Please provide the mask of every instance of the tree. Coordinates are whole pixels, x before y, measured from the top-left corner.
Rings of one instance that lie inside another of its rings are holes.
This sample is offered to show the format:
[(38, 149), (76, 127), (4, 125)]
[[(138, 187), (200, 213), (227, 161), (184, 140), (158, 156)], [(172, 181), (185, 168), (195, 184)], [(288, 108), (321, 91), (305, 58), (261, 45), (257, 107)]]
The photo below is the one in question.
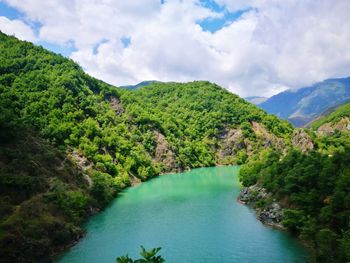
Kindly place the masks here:
[(142, 246), (141, 245), (141, 250), (140, 254), (142, 258), (135, 260), (134, 260), (127, 255), (121, 256), (116, 259), (116, 262), (119, 263), (162, 263), (166, 261), (159, 255), (157, 257), (157, 253), (161, 250), (161, 247), (155, 248), (152, 249), (148, 251)]

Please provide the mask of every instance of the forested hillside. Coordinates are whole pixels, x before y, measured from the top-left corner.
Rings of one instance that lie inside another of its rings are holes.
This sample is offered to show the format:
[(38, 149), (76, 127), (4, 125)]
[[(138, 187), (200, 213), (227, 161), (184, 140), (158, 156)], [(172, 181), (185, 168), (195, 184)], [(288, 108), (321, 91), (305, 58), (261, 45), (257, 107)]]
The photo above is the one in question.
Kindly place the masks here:
[(321, 118), (314, 121), (309, 125), (312, 129), (317, 130), (320, 132), (327, 132), (327, 131), (331, 133), (335, 131), (336, 130), (350, 130), (350, 122), (349, 118), (350, 114), (350, 103), (348, 102), (334, 109), (327, 115)]
[(240, 178), (245, 186), (256, 185), (252, 189), (258, 189), (262, 187), (272, 194), (272, 197), (262, 198), (259, 202), (260, 209), (264, 212), (275, 199), (284, 207), (283, 225), (294, 234), (307, 242), (315, 251), (317, 262), (350, 262), (350, 128), (349, 121), (350, 113), (348, 103), (311, 125), (315, 132), (309, 131), (314, 143), (314, 149), (304, 152), (294, 149), (281, 158), (282, 154), (277, 151), (269, 151), (255, 158), (251, 158), (248, 163), (242, 166), (240, 173)]
[(283, 149), (291, 145), (292, 127), (287, 123), (269, 115), (235, 95), (209, 82), (175, 83), (157, 83), (132, 91), (117, 88), (90, 77), (74, 62), (29, 43), (0, 33), (0, 138), (1, 142), (0, 161), (0, 262), (37, 262), (48, 260), (50, 255), (81, 236), (80, 224), (89, 215), (102, 208), (125, 187), (166, 172), (219, 164), (240, 164), (263, 149)]

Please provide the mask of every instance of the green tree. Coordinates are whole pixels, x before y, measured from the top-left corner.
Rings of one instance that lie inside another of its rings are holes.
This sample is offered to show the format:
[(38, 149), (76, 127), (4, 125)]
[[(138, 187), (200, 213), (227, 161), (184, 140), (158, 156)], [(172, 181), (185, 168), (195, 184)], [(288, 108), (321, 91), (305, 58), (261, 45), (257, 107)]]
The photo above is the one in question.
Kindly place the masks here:
[(116, 260), (117, 263), (162, 263), (166, 261), (159, 255), (157, 255), (158, 253), (161, 249), (160, 247), (151, 249), (147, 251), (142, 245), (141, 248), (141, 253), (140, 251), (141, 258), (136, 260), (134, 260), (127, 255), (118, 257)]

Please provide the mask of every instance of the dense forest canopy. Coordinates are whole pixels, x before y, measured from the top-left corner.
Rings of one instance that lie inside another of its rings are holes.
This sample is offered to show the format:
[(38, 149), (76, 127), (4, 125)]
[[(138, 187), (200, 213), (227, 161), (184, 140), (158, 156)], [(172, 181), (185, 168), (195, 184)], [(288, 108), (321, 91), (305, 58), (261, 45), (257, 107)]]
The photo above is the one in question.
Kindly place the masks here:
[[(315, 145), (314, 149), (303, 153), (296, 149), (292, 149), (285, 155), (277, 151), (268, 151), (249, 160), (247, 164), (243, 165), (240, 171), (241, 182), (246, 186), (257, 184), (262, 186), (274, 196), (285, 207), (283, 224), (290, 231), (308, 243), (315, 251), (317, 262), (348, 262), (350, 258), (350, 132), (349, 119), (350, 115), (349, 104), (345, 104), (326, 116), (318, 120), (311, 125), (314, 131), (309, 131), (313, 139)], [(268, 206), (272, 199), (263, 201), (264, 205)]]

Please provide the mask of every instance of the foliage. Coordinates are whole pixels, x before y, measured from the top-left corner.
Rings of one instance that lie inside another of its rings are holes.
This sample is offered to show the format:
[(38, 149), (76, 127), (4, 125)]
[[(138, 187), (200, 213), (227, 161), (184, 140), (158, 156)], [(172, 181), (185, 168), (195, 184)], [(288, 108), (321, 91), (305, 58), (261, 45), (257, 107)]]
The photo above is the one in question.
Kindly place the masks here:
[[(293, 129), (288, 123), (266, 113), (235, 95), (216, 85), (205, 81), (186, 83), (153, 83), (149, 86), (132, 91), (114, 87), (89, 76), (73, 61), (34, 45), (0, 33), (0, 203), (0, 243), (1, 257), (4, 261), (16, 257), (19, 251), (24, 261), (37, 261), (46, 260), (48, 256), (73, 240), (77, 240), (81, 234), (80, 224), (91, 212), (104, 207), (124, 188), (130, 185), (135, 178), (143, 181), (167, 171), (214, 165), (219, 162), (217, 152), (222, 143), (220, 135), (230, 128), (239, 128), (252, 145), (250, 154), (258, 153), (265, 143), (255, 136), (252, 126), (253, 121), (261, 123), (270, 133), (287, 141)], [(155, 158), (158, 144), (156, 133), (163, 135), (173, 159), (168, 166)], [(249, 155), (245, 147), (228, 159), (226, 163), (244, 163)], [(33, 214), (29, 207), (38, 214)]]
[(162, 249), (160, 247), (156, 248), (154, 248), (148, 251), (142, 246), (141, 245), (141, 250), (140, 254), (142, 258), (135, 260), (131, 259), (128, 255), (118, 257), (116, 260), (117, 263), (161, 263), (166, 261), (159, 255), (157, 257), (158, 252)]
[(334, 109), (331, 113), (324, 117), (316, 120), (317, 121), (312, 122), (311, 127), (312, 128), (316, 130), (317, 129), (322, 125), (326, 123), (330, 123), (333, 124), (339, 121), (344, 117), (349, 117), (350, 115), (350, 103), (348, 102)]
[[(350, 262), (350, 237), (349, 233), (350, 219), (350, 132), (337, 130), (332, 134), (325, 136), (318, 136), (310, 130), (308, 131), (315, 143), (315, 149), (306, 153), (291, 149), (286, 155), (272, 151), (250, 159), (240, 170), (240, 179), (243, 185), (248, 186), (256, 183), (260, 184), (273, 194), (274, 198), (278, 199), (285, 207), (283, 224), (288, 230), (306, 241), (314, 248), (317, 262)], [(338, 123), (341, 119), (350, 117), (350, 104), (348, 103), (337, 108), (326, 116), (315, 121), (311, 126), (315, 130), (325, 123), (329, 126)]]
[(36, 262), (47, 261), (55, 248), (59, 248), (80, 237), (83, 232), (79, 225), (88, 214), (93, 198), (89, 195), (89, 190), (80, 173), (70, 161), (66, 160), (64, 154), (30, 132), (22, 129), (19, 133), (10, 131), (11, 137), (7, 138), (6, 142), (0, 142), (0, 262)]
[(274, 194), (274, 197), (281, 201), (285, 207), (283, 225), (293, 233), (306, 241), (315, 248), (317, 262), (346, 262), (350, 260), (348, 249), (349, 245), (350, 202), (350, 161), (349, 132), (343, 132), (326, 137), (316, 138), (318, 149), (306, 153), (302, 153), (296, 150), (291, 150), (283, 157), (274, 151), (251, 160), (241, 168), (240, 177), (243, 184), (248, 186), (257, 182)]

